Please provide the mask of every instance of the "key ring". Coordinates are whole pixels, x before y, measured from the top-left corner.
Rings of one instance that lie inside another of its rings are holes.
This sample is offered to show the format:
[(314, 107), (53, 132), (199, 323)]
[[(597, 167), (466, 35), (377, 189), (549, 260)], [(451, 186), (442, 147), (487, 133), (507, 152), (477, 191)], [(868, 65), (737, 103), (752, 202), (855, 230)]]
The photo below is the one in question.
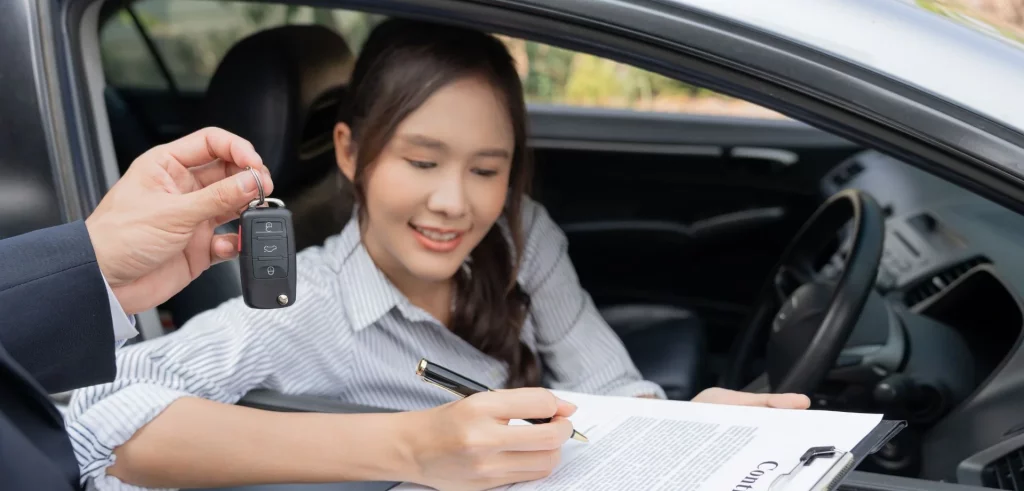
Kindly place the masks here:
[(281, 208), (285, 206), (282, 200), (275, 198), (269, 198), (265, 197), (265, 194), (259, 174), (250, 166), (245, 168), (251, 172), (256, 180), (257, 187), (259, 192), (259, 198), (251, 200), (247, 208), (251, 208), (262, 205), (266, 203), (271, 203)]
[[(264, 189), (260, 178), (258, 174), (250, 165), (245, 168), (250, 171), (254, 177), (256, 182), (257, 187), (259, 192), (259, 196), (257, 206), (264, 204), (266, 200), (265, 195)], [(252, 206), (251, 202), (249, 206)]]

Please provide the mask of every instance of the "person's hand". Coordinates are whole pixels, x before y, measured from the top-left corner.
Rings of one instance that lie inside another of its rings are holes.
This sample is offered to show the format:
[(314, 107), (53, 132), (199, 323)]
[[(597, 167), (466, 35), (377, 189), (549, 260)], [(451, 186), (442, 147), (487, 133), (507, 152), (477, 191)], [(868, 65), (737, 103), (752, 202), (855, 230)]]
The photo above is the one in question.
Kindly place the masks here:
[(793, 393), (777, 394), (742, 392), (715, 387), (704, 390), (691, 400), (694, 402), (733, 405), (754, 406), (787, 409), (806, 409), (810, 407), (810, 400), (806, 395)]
[(130, 315), (156, 306), (170, 298), (212, 265), (237, 255), (237, 234), (214, 235), (214, 228), (237, 217), (247, 204), (259, 195), (255, 180), (247, 165), (258, 171), (266, 195), (273, 191), (273, 185), (269, 173), (251, 143), (226, 131), (215, 128), (206, 128), (169, 143), (152, 148), (138, 157), (85, 221), (100, 269), (126, 313)]
[[(573, 426), (566, 418), (575, 412), (576, 406), (559, 399), (548, 390), (537, 388), (525, 388), (481, 393), (421, 413), (417, 435), (411, 451), (416, 469), (409, 481), (443, 490), (482, 490), (516, 482), (535, 480), (549, 475), (561, 459), (561, 446), (572, 436)], [(551, 423), (532, 425), (508, 425), (509, 419), (543, 418), (554, 417)]]

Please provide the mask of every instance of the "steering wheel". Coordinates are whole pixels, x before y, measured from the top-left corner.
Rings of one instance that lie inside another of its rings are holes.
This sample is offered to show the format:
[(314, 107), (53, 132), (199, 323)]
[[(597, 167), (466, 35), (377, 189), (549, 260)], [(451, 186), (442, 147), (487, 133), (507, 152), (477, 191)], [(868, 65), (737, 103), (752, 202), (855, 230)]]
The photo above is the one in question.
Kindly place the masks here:
[[(784, 252), (765, 285), (749, 321), (735, 343), (720, 385), (728, 389), (765, 392), (810, 394), (823, 380), (836, 361), (849, 337), (874, 286), (883, 248), (885, 216), (877, 201), (863, 191), (850, 189), (838, 192), (825, 201), (802, 227)], [(749, 387), (743, 377), (749, 370), (755, 355), (755, 347), (766, 342), (766, 372), (754, 382), (761, 387)], [(830, 272), (819, 273), (816, 264), (842, 234), (842, 241), (836, 254), (830, 256), (840, 264)]]

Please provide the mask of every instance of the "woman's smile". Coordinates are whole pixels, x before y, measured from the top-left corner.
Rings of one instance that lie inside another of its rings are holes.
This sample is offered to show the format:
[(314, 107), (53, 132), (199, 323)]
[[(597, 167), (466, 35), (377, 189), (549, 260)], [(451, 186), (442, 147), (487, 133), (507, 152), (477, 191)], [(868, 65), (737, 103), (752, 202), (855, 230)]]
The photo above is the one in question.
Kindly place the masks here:
[(410, 223), (410, 226), (418, 242), (426, 249), (433, 252), (450, 252), (458, 248), (465, 233), (464, 231), (420, 226)]

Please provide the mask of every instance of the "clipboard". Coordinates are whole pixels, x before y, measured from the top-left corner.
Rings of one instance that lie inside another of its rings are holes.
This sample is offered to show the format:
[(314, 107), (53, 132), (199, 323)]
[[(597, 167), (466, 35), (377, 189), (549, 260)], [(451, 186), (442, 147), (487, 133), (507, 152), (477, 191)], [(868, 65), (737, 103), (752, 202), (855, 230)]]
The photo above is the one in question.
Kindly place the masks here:
[(836, 491), (850, 472), (854, 469), (869, 455), (878, 451), (907, 425), (906, 421), (900, 420), (883, 420), (863, 439), (851, 451), (843, 451), (831, 446), (812, 447), (803, 454), (793, 469), (775, 479), (768, 487), (766, 491), (786, 491), (786, 484), (803, 469), (809, 468), (811, 464), (822, 459), (829, 459), (833, 461), (827, 470), (808, 491)]
[[(814, 462), (819, 462), (823, 459), (828, 459), (833, 461), (826, 472), (822, 475), (808, 491), (837, 491), (846, 477), (868, 456), (878, 451), (907, 425), (906, 421), (900, 420), (883, 420), (864, 438), (851, 451), (843, 451), (831, 446), (810, 448), (802, 455), (798, 464), (788, 473), (779, 476), (763, 491), (790, 491), (786, 485), (786, 476), (797, 474)], [(386, 489), (397, 487), (400, 483), (396, 483)]]

